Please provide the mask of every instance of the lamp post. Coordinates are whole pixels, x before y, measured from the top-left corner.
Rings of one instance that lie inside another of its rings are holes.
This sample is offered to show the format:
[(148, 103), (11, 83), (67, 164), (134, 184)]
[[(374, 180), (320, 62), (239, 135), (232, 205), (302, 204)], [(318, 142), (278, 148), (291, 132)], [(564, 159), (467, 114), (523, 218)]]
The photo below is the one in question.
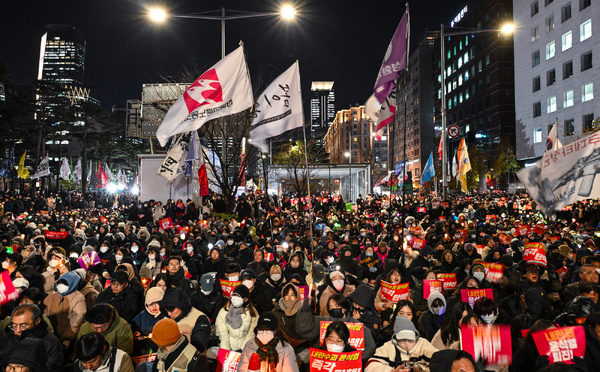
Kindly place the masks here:
[(446, 96), (445, 75), (446, 71), (445, 60), (445, 37), (461, 35), (467, 35), (488, 32), (501, 32), (507, 35), (514, 33), (514, 26), (511, 24), (507, 24), (499, 29), (475, 29), (464, 31), (460, 31), (445, 33), (445, 25), (442, 23), (440, 27), (440, 46), (441, 92), (441, 113), (442, 127), (441, 131), (442, 151), (442, 167), (443, 189), (443, 200), (447, 200), (448, 194), (447, 165), (447, 150), (446, 105)]
[(352, 176), (351, 171), (352, 167), (351, 158), (351, 151), (347, 151), (344, 155), (348, 158), (349, 162), (349, 199), (350, 203), (352, 199)]

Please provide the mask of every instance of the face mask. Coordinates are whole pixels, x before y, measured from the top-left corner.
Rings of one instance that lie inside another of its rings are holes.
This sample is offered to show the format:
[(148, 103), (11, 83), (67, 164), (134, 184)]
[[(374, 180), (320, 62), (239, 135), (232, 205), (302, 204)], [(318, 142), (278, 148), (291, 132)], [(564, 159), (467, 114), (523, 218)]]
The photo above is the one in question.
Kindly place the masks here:
[(70, 256), (70, 258), (76, 259), (78, 258), (78, 254), (76, 253), (71, 253)]
[(116, 255), (115, 258), (116, 262), (121, 262), (121, 261), (123, 257), (122, 255)]
[(11, 265), (7, 262), (6, 261), (2, 262), (2, 268), (6, 270)]
[(245, 280), (241, 283), (244, 285), (249, 289), (252, 289), (254, 285), (254, 282), (251, 280)]
[(498, 315), (494, 315), (494, 313), (492, 313), (487, 315), (481, 316), (482, 320), (487, 324), (491, 324), (492, 323), (496, 320), (497, 316)]
[(335, 280), (331, 282), (333, 284), (335, 289), (339, 291), (343, 289), (344, 285), (344, 280)]
[(205, 295), (210, 295), (208, 294), (212, 293), (212, 291), (208, 291), (202, 290), (200, 291)]
[(139, 250), (139, 247), (137, 246), (132, 246), (131, 249), (132, 252), (135, 253)]
[(334, 258), (332, 255), (331, 257), (327, 258), (327, 262), (328, 264), (332, 264), (334, 262)]
[(228, 240), (227, 243), (227, 245), (233, 245), (234, 241), (230, 240)]
[(153, 260), (155, 260), (156, 256), (154, 255), (148, 255), (148, 259), (152, 261)]
[(59, 283), (56, 287), (58, 292), (61, 294), (63, 294), (67, 292), (68, 290), (68, 286), (66, 284)]
[(163, 257), (166, 255), (165, 252), (160, 252), (160, 256)]
[(231, 302), (232, 306), (236, 307), (237, 308), (243, 305), (243, 300), (241, 297), (237, 296), (232, 296), (231, 298)]
[(482, 280), (486, 277), (485, 276), (484, 272), (478, 271), (479, 272), (474, 272), (473, 275), (479, 282), (484, 281)]
[(281, 279), (281, 274), (272, 274), (270, 277), (272, 281), (277, 282)]
[(361, 232), (360, 235), (364, 237), (366, 234), (367, 233)]
[(230, 281), (239, 281), (239, 276), (235, 275), (237, 276), (231, 276), (227, 279)]
[(272, 341), (274, 337), (274, 332), (270, 331), (267, 331), (257, 335), (257, 339), (264, 345), (265, 345)]
[(373, 255), (373, 253), (369, 252), (367, 252), (366, 255), (368, 257), (372, 257)]
[(343, 318), (344, 314), (343, 313), (343, 309), (339, 308), (335, 308), (337, 309), (331, 309), (328, 311), (330, 316), (334, 318), (338, 318), (339, 319)]
[(106, 253), (108, 251), (108, 247), (104, 246), (103, 245), (100, 249), (101, 254), (102, 253)]
[(59, 265), (60, 261), (56, 259), (51, 259), (49, 262), (49, 266), (53, 268), (57, 267)]
[(326, 345), (327, 349), (328, 350), (326, 351), (339, 353), (343, 352), (344, 348), (344, 346), (335, 344), (328, 343)]
[(435, 314), (440, 316), (444, 314), (445, 310), (445, 307), (441, 306), (439, 307), (432, 307), (432, 312)]

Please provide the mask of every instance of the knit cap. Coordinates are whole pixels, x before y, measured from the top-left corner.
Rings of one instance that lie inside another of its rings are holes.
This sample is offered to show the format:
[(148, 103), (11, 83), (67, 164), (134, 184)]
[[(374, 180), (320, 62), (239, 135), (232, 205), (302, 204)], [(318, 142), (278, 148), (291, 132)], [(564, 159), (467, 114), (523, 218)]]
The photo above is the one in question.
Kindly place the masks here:
[(179, 328), (177, 324), (173, 319), (167, 318), (163, 318), (156, 323), (153, 329), (151, 338), (154, 343), (159, 346), (162, 347), (175, 344), (179, 339), (181, 335)]

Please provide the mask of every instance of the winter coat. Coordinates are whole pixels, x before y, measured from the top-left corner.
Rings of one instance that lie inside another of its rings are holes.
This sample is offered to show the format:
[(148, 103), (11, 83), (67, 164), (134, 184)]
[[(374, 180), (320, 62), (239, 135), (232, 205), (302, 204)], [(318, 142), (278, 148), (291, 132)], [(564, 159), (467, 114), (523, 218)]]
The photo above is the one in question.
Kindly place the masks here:
[[(361, 277), (371, 280), (375, 280), (383, 271), (383, 263), (376, 254), (370, 257), (367, 256), (363, 253), (361, 256), (360, 263), (362, 270), (363, 276)], [(371, 267), (374, 267), (376, 271), (372, 271)]]
[[(133, 350), (133, 336), (131, 328), (127, 322), (117, 314), (113, 308), (113, 319), (109, 327), (105, 332), (101, 333), (110, 346), (115, 347), (124, 351), (129, 354), (131, 354)], [(80, 329), (75, 340), (76, 341), (85, 335), (94, 332), (89, 322), (85, 322)]]
[(77, 334), (87, 312), (86, 302), (85, 297), (76, 289), (80, 278), (78, 274), (74, 272), (69, 272), (60, 277), (68, 283), (68, 289), (63, 296), (57, 292), (48, 295), (44, 301), (44, 312), (50, 319), (56, 335), (61, 341), (70, 340)]
[(135, 316), (131, 323), (134, 328), (139, 331), (144, 335), (148, 335), (151, 333), (154, 326), (158, 321), (166, 317), (162, 312), (156, 317), (148, 312), (145, 307), (140, 313)]
[(165, 307), (172, 306), (181, 309), (181, 315), (174, 319), (178, 324), (181, 334), (185, 336), (196, 349), (202, 353), (206, 350), (211, 332), (211, 327), (209, 319), (204, 313), (193, 307), (189, 298), (181, 288), (169, 288), (166, 292), (161, 302), (161, 307)]
[(174, 287), (178, 287), (183, 289), (188, 295), (188, 296), (192, 294), (194, 290), (191, 280), (185, 277), (183, 267), (180, 267), (179, 271), (173, 275), (167, 271), (167, 275), (171, 278), (171, 283)]
[[(287, 342), (279, 341), (276, 346), (276, 349), (278, 353), (278, 363), (275, 370), (277, 372), (297, 372), (299, 371), (294, 350)], [(258, 346), (254, 338), (249, 342), (247, 343), (243, 349), (237, 369), (238, 372), (247, 372), (248, 370), (249, 362), (252, 355), (257, 352)]]
[(121, 293), (115, 294), (110, 287), (101, 292), (98, 296), (96, 304), (107, 303), (113, 306), (119, 315), (128, 322), (132, 321), (133, 319), (139, 311), (138, 304), (138, 299), (129, 284)]
[[(130, 357), (127, 353), (122, 350), (117, 349), (109, 346), (105, 354), (99, 367), (93, 371), (94, 372), (110, 372), (114, 371), (123, 372), (134, 372), (133, 364)], [(92, 371), (88, 369), (79, 363), (79, 367), (80, 371), (85, 372), (92, 372)], [(110, 368), (111, 364), (115, 367)]]
[[(394, 362), (399, 359), (403, 362), (413, 362), (425, 372), (429, 372), (429, 361), (434, 353), (438, 351), (431, 343), (424, 338), (419, 337), (413, 349), (408, 352), (398, 349), (395, 339), (387, 342), (377, 349), (374, 354), (365, 365), (364, 372), (389, 372), (401, 364)], [(400, 354), (398, 358), (398, 353)]]
[(148, 258), (142, 265), (140, 269), (139, 274), (141, 278), (147, 278), (153, 280), (157, 275), (161, 273), (161, 261), (158, 259), (151, 261)]
[(249, 308), (245, 308), (243, 313), (241, 314), (242, 320), (242, 325), (237, 329), (232, 328), (231, 325), (226, 322), (226, 316), (229, 310), (224, 308), (220, 310), (220, 311), (216, 319), (215, 326), (216, 334), (220, 340), (220, 348), (235, 351), (241, 351), (246, 343), (253, 339), (255, 337), (254, 330), (258, 321), (258, 314), (251, 316), (249, 312)]
[(276, 303), (273, 312), (277, 318), (279, 330), (283, 333), (286, 339), (293, 347), (295, 351), (300, 351), (310, 346), (310, 344), (301, 336), (297, 333), (296, 324), (296, 314), (288, 316), (286, 315), (284, 310), (280, 307), (279, 303)]
[(339, 271), (345, 274), (349, 274), (354, 275), (357, 279), (361, 279), (363, 275), (363, 271), (361, 266), (359, 262), (351, 256), (350, 257), (342, 256), (334, 261), (340, 266)]
[(200, 291), (196, 292), (189, 297), (194, 307), (201, 311), (203, 313), (210, 319), (211, 323), (214, 323), (220, 311), (223, 307), (227, 301), (223, 296), (219, 288), (215, 287), (215, 288), (210, 294), (206, 295)]
[(593, 371), (597, 369), (600, 364), (600, 340), (593, 335), (588, 326), (584, 326), (585, 330), (586, 338), (586, 350), (585, 354), (584, 359), (588, 366), (589, 371)]
[(337, 291), (334, 287), (329, 276), (327, 276), (326, 279), (327, 286), (321, 295), (319, 302), (319, 307), (320, 315), (325, 316), (329, 316), (327, 305), (330, 297), (337, 293), (341, 293), (344, 297), (348, 297), (355, 289), (355, 285), (346, 284), (341, 291)]
[(83, 296), (84, 296), (86, 301), (86, 305), (88, 309), (96, 303), (99, 294), (96, 290), (91, 283), (87, 283), (84, 287), (79, 290)]

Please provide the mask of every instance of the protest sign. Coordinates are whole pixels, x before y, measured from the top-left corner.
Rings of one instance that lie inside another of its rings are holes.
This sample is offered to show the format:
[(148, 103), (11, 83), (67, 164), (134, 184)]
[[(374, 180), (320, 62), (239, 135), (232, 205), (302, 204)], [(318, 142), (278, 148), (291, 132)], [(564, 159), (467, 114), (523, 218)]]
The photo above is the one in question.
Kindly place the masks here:
[(223, 295), (226, 298), (230, 298), (236, 286), (240, 285), (243, 282), (239, 281), (230, 281), (222, 279), (220, 279), (220, 283)]
[(310, 348), (310, 361), (309, 363), (311, 372), (358, 372), (362, 371), (362, 359), (361, 352), (357, 351), (345, 353), (338, 353), (312, 348)]
[(465, 303), (469, 303), (469, 305), (473, 308), (475, 301), (481, 297), (485, 297), (489, 298), (493, 300), (493, 291), (490, 287), (485, 289), (461, 289), (461, 301)]
[(444, 290), (452, 290), (456, 289), (457, 285), (457, 282), (456, 273), (438, 273), (437, 276), (438, 280), (442, 281), (443, 285)]
[(135, 367), (136, 367), (140, 364), (146, 362), (150, 362), (155, 360), (156, 358), (156, 353), (155, 353), (148, 355), (144, 355), (135, 357), (131, 357), (131, 361), (133, 362), (134, 366)]
[(523, 259), (527, 264), (531, 264), (540, 265), (546, 268), (547, 264), (547, 259), (546, 254), (543, 243), (526, 243), (524, 249), (523, 255)]
[(531, 234), (531, 229), (529, 225), (522, 225), (517, 228), (517, 231), (520, 236), (527, 236)]
[(90, 252), (84, 253), (79, 259), (78, 257), (78, 262), (81, 268), (88, 270), (90, 267), (95, 266), (101, 263), (101, 260), (99, 256), (96, 251), (92, 251)]
[(443, 285), (442, 281), (438, 280), (423, 280), (423, 297), (426, 301), (427, 300), (432, 292), (442, 292)]
[(62, 240), (67, 238), (69, 234), (69, 232), (65, 231), (66, 232), (54, 231), (44, 231), (44, 237), (49, 240)]
[(9, 271), (5, 270), (0, 275), (0, 305), (9, 302), (18, 298), (20, 294), (16, 290), (10, 277)]
[(242, 353), (219, 348), (217, 356), (217, 365), (216, 372), (237, 372), (238, 368), (239, 361)]
[(382, 280), (381, 283), (381, 298), (386, 301), (390, 302), (395, 303), (399, 302), (400, 300), (404, 300), (408, 299), (409, 293), (409, 283), (404, 283), (394, 284), (386, 282)]
[(173, 221), (172, 221), (171, 217), (167, 217), (158, 221), (161, 229), (164, 230), (170, 229), (170, 228), (174, 227)]
[(493, 324), (491, 325), (481, 325), (477, 326), (465, 325), (461, 325), (461, 349), (472, 355), (475, 360), (484, 359), (487, 365), (494, 366), (504, 366), (512, 364), (512, 347), (510, 325), (499, 325)]
[(304, 300), (309, 293), (309, 287), (307, 286), (297, 286), (297, 287), (299, 291), (299, 295), (300, 301), (304, 301)]
[(410, 244), (413, 249), (419, 250), (426, 245), (426, 241), (427, 240), (415, 237), (414, 237), (410, 240)]
[[(358, 350), (363, 351), (365, 346), (364, 333), (364, 327), (363, 323), (358, 323), (344, 322), (348, 328), (350, 333), (348, 341), (348, 344)], [(327, 328), (332, 321), (320, 321), (320, 329), (319, 336), (320, 334), (319, 343), (323, 344), (324, 339)]]
[(586, 346), (586, 338), (583, 326), (572, 326), (570, 327), (562, 327), (540, 331), (532, 333), (533, 338), (540, 355), (547, 355), (550, 363), (563, 362), (567, 364), (573, 364), (572, 359), (576, 357), (584, 358)]
[(504, 269), (503, 264), (499, 263), (496, 263), (484, 262), (483, 265), (485, 268), (486, 274), (486, 278), (489, 282), (494, 283), (501, 283), (504, 276)]

